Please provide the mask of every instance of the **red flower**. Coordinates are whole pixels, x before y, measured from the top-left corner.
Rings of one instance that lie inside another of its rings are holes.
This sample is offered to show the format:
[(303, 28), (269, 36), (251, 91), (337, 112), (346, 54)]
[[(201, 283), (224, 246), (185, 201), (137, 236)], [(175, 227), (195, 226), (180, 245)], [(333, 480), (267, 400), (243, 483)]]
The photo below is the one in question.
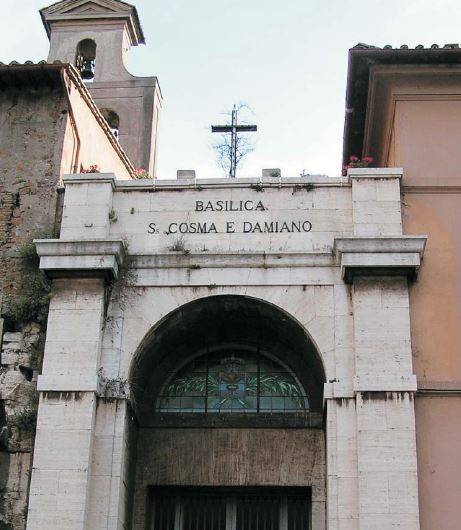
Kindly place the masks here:
[(350, 162), (355, 163), (359, 161), (359, 158), (356, 156), (350, 156)]
[(143, 168), (136, 168), (134, 172), (134, 177), (140, 179), (151, 178), (147, 170)]
[(82, 168), (81, 173), (99, 173), (100, 171), (98, 165), (94, 164), (92, 165), (90, 165), (89, 168), (85, 169), (86, 168)]
[(374, 162), (374, 161), (373, 157), (367, 156), (363, 158), (362, 161), (367, 163), (370, 164)]

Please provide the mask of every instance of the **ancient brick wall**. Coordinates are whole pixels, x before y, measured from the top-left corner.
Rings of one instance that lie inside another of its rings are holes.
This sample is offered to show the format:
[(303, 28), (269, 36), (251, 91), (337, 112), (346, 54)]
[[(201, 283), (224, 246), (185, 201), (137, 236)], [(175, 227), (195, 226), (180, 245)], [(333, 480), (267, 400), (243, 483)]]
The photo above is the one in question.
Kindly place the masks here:
[(56, 232), (56, 224), (59, 196), (56, 190), (60, 178), (63, 141), (68, 118), (66, 98), (61, 88), (36, 88), (22, 87), (0, 92), (0, 304), (2, 315), (8, 317), (0, 323), (4, 328), (1, 351), (0, 370), (0, 530), (21, 530), (25, 528), (28, 490), (36, 419), (36, 375), (41, 366), (43, 324), (16, 321), (11, 315), (11, 303), (20, 296), (24, 269), (21, 248), (39, 234)]
[(18, 274), (17, 261), (14, 256), (17, 247), (41, 231), (50, 231), (54, 229), (57, 199), (56, 189), (60, 176), (63, 136), (67, 119), (67, 106), (62, 89), (48, 90), (41, 88), (37, 90), (21, 87), (20, 91), (14, 90), (0, 93), (0, 199), (1, 203), (0, 220), (0, 245), (1, 259), (0, 280), (4, 298), (13, 295), (17, 286), (16, 279)]

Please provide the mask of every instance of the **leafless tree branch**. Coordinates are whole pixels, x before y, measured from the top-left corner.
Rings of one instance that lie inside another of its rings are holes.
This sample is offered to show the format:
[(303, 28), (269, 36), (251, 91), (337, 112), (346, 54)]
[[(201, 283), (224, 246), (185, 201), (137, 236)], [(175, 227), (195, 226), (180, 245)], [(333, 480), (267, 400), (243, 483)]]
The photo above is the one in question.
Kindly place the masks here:
[[(231, 167), (232, 151), (231, 136), (228, 134), (222, 134), (216, 142), (211, 147), (216, 151), (218, 164), (227, 175), (230, 171)], [(236, 167), (238, 167), (242, 160), (255, 149), (253, 141), (246, 136), (240, 135), (237, 138), (237, 148)], [(236, 107), (237, 112), (241, 112), (242, 108), (252, 112), (251, 108), (245, 103), (239, 103)], [(228, 111), (222, 113), (230, 119), (232, 115), (232, 111)], [(248, 123), (239, 119), (239, 123), (243, 125)]]

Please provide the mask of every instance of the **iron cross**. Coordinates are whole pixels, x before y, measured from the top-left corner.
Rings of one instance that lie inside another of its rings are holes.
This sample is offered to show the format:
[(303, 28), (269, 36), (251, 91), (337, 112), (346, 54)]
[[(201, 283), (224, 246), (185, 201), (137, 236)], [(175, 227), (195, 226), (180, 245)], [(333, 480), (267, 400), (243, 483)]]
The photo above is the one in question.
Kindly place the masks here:
[(250, 132), (257, 131), (257, 125), (238, 125), (238, 110), (234, 104), (232, 112), (232, 123), (229, 125), (212, 125), (212, 133), (231, 133), (231, 157), (229, 174), (230, 178), (236, 178), (237, 155), (238, 133), (241, 132)]

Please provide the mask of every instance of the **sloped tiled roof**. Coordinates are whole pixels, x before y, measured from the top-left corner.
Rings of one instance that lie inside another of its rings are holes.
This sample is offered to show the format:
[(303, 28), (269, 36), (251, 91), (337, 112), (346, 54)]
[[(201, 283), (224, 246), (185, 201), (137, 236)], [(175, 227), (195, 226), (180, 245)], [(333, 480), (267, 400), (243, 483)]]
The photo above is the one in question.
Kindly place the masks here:
[(370, 45), (363, 43), (359, 43), (350, 49), (352, 50), (361, 49), (372, 50), (370, 49), (379, 50), (396, 50), (400, 49), (411, 50), (419, 50), (442, 49), (459, 49), (460, 47), (458, 43), (450, 44), (446, 44), (441, 46), (437, 44), (433, 44), (426, 48), (423, 44), (419, 44), (412, 48), (408, 44), (403, 44), (397, 47), (394, 47), (390, 44), (380, 47), (374, 45)]
[(119, 143), (115, 138), (110, 128), (93, 99), (88, 89), (82, 79), (78, 70), (72, 64), (59, 61), (49, 62), (43, 60), (36, 63), (29, 61), (22, 63), (16, 61), (12, 61), (7, 64), (0, 62), (0, 91), (13, 88), (21, 90), (21, 87), (31, 87), (37, 89), (44, 87), (52, 88), (62, 86), (67, 78), (76, 88), (86, 103), (128, 171), (133, 178), (135, 177), (135, 169), (125, 152)]
[(29, 60), (22, 63), (16, 61), (12, 61), (7, 64), (0, 61), (0, 90), (13, 86), (30, 86), (35, 88), (46, 85), (50, 87), (59, 85), (62, 83), (60, 71), (67, 65), (57, 60), (51, 64), (44, 60), (35, 63)]
[(0, 66), (21, 66), (19, 67), (34, 65), (32, 66), (46, 65), (50, 66), (51, 65), (57, 65), (62, 66), (68, 64), (57, 60), (51, 63), (45, 60), (41, 60), (37, 62), (34, 62), (30, 60), (26, 60), (25, 62), (21, 63), (17, 61), (14, 60), (8, 63), (4, 63), (0, 60)]
[(362, 151), (370, 67), (377, 64), (390, 65), (461, 65), (461, 49), (458, 43), (444, 45), (432, 44), (426, 47), (422, 44), (418, 44), (413, 48), (406, 44), (395, 47), (388, 45), (380, 47), (363, 43), (359, 43), (349, 50), (349, 58), (346, 97), (345, 119), (343, 145), (343, 163), (346, 163), (351, 155), (362, 156)]

